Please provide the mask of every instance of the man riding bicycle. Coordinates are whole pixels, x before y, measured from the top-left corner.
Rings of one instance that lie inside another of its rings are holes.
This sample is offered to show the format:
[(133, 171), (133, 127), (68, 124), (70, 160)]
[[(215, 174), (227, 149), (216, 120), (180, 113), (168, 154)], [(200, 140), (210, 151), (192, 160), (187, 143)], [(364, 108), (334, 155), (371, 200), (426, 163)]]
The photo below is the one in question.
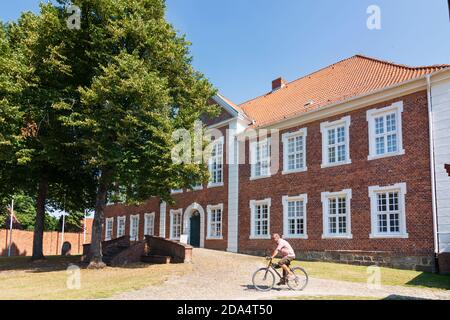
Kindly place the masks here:
[(277, 244), (277, 246), (271, 257), (266, 258), (269, 259), (274, 259), (280, 252), (282, 259), (278, 262), (277, 267), (281, 267), (283, 270), (283, 277), (278, 285), (285, 285), (287, 280), (296, 277), (292, 272), (289, 267), (290, 263), (296, 258), (295, 253), (293, 249), (289, 243), (285, 240), (281, 238), (279, 234), (275, 233), (272, 237), (273, 241)]

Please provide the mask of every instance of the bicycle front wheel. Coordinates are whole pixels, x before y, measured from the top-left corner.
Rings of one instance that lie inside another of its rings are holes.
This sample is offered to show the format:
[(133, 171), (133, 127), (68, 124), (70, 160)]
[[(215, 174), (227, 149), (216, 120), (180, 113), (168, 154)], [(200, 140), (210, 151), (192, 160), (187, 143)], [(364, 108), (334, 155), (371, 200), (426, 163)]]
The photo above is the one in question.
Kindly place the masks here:
[(288, 280), (287, 283), (288, 286), (291, 290), (300, 291), (304, 289), (307, 286), (309, 278), (307, 273), (303, 268), (299, 267), (296, 267), (291, 269), (295, 276), (295, 278), (291, 280)]
[(255, 288), (259, 291), (270, 291), (273, 287), (275, 283), (275, 276), (272, 271), (268, 268), (261, 268), (254, 273), (253, 278), (253, 284)]

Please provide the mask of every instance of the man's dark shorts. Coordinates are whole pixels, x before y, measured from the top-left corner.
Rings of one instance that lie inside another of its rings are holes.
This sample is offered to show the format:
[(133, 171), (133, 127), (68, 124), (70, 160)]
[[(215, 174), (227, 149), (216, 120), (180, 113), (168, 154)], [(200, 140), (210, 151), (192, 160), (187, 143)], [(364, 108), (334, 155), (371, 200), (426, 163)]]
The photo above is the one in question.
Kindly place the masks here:
[(278, 266), (281, 267), (283, 265), (290, 265), (290, 263), (296, 258), (285, 256), (287, 257), (283, 257), (278, 263)]

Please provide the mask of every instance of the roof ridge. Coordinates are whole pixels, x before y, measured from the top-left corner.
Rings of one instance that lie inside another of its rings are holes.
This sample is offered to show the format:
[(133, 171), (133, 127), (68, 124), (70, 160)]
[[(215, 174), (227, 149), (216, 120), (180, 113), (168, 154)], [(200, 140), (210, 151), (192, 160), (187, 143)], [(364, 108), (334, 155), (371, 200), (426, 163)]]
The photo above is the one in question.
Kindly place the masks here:
[(412, 66), (404, 64), (397, 63), (392, 61), (385, 60), (369, 56), (361, 54), (357, 54), (352, 57), (358, 57), (370, 60), (381, 63), (388, 64), (394, 66), (399, 67), (416, 70), (419, 69), (439, 68), (446, 67), (450, 67), (450, 64), (440, 64), (432, 65), (416, 66)]
[[(402, 68), (413, 70), (427, 69), (434, 68), (443, 68), (450, 67), (450, 64), (444, 64), (425, 66), (418, 66), (414, 67), (385, 60), (383, 60), (361, 54), (356, 54), (354, 55), (340, 60), (327, 66), (321, 68), (315, 71), (300, 77), (296, 79), (286, 83), (286, 87), (287, 86), (293, 83), (311, 76), (324, 70), (351, 59), (358, 58), (365, 59)], [(266, 96), (274, 92), (270, 91), (238, 104), (239, 107), (243, 108), (243, 105), (247, 104), (253, 101)]]

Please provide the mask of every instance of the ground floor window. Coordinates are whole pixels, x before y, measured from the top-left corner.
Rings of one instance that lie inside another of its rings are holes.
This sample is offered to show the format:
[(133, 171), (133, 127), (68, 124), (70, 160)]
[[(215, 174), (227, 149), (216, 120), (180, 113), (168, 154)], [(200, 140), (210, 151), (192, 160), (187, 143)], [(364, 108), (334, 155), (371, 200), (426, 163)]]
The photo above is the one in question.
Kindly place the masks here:
[(377, 186), (369, 187), (369, 196), (371, 200), (371, 224), (372, 229), (371, 238), (400, 237), (408, 237), (406, 230), (405, 205), (406, 186), (405, 182), (391, 186), (381, 187)]
[(150, 214), (145, 214), (144, 220), (145, 218), (144, 225), (144, 235), (153, 236), (154, 234), (154, 233), (155, 214), (156, 213), (148, 213)]
[(332, 192), (334, 193), (326, 192), (322, 193), (323, 219), (323, 224), (324, 228), (323, 233), (323, 238), (352, 238), (351, 229), (351, 223), (350, 206), (352, 194), (351, 190), (347, 189), (340, 192)]
[(207, 208), (208, 214), (208, 238), (211, 239), (222, 239), (222, 230), (223, 208), (223, 204), (219, 204), (221, 205), (212, 206), (208, 206)]
[(125, 236), (125, 232), (126, 216), (122, 216), (117, 218), (117, 238), (119, 238)]
[(307, 238), (307, 233), (306, 214), (307, 194), (291, 197), (287, 196), (283, 197), (283, 234), (285, 238)]
[(114, 218), (108, 218), (106, 219), (105, 234), (105, 241), (108, 241), (112, 239), (113, 229)]
[(182, 211), (181, 209), (179, 210), (171, 210), (170, 217), (170, 226), (171, 224), (170, 233), (170, 238), (174, 240), (179, 240), (181, 236), (182, 228)]
[(270, 239), (271, 235), (270, 234), (270, 215), (271, 199), (267, 199), (259, 201), (250, 201), (251, 217), (251, 238), (256, 239)]
[(130, 218), (130, 240), (133, 241), (138, 241), (139, 239), (139, 215), (132, 215)]

